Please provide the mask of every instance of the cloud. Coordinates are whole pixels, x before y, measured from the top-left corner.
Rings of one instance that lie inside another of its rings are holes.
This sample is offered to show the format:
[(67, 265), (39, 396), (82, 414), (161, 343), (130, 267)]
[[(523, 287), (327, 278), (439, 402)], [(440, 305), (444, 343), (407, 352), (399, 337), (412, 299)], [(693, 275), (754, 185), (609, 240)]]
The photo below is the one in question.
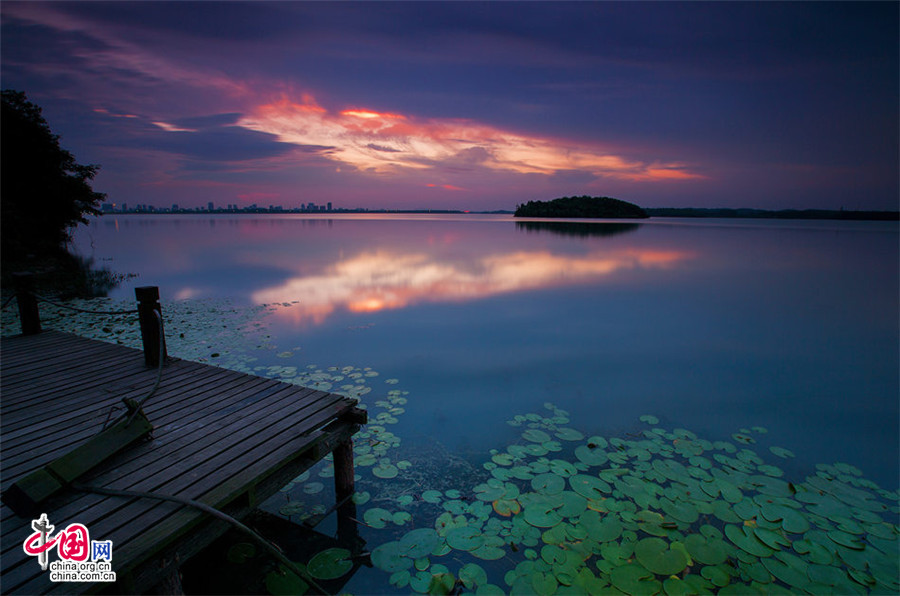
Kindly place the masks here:
[(331, 112), (319, 105), (312, 96), (306, 95), (298, 102), (283, 94), (279, 99), (258, 105), (236, 122), (237, 126), (275, 136), (279, 141), (300, 146), (328, 146), (334, 148), (325, 154), (327, 158), (364, 171), (380, 174), (441, 168), (458, 171), (478, 168), (522, 174), (552, 175), (568, 171), (588, 172), (595, 176), (635, 181), (675, 180), (703, 178), (680, 163), (657, 161), (650, 163), (626, 157), (592, 147), (551, 139), (514, 133), (488, 125), (461, 119), (426, 119), (395, 113), (386, 113), (360, 108)]

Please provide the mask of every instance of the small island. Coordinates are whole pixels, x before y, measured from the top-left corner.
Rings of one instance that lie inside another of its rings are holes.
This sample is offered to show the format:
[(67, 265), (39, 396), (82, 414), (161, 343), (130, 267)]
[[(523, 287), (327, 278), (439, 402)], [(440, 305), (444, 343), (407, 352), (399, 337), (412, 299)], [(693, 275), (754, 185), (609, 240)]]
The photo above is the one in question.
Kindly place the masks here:
[(530, 201), (525, 204), (517, 205), (514, 217), (569, 218), (617, 218), (642, 219), (650, 217), (648, 213), (642, 208), (632, 203), (608, 197), (577, 196), (579, 197), (563, 197), (548, 201)]

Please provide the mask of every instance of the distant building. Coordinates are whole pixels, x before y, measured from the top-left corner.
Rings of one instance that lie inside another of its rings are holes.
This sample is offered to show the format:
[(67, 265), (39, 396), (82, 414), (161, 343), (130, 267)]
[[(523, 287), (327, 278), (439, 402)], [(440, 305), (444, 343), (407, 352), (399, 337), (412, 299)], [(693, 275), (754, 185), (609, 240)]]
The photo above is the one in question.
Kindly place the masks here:
[(209, 201), (207, 207), (209, 211), (213, 211), (214, 209), (214, 203), (211, 201)]
[(179, 210), (179, 207), (177, 203), (173, 203), (171, 209), (173, 212)]
[(121, 211), (124, 212), (128, 211), (127, 210), (127, 203), (122, 203), (121, 207)]
[(328, 202), (327, 205), (327, 211), (332, 211), (332, 202)]
[(114, 209), (114, 205), (109, 203), (103, 203), (101, 206), (101, 211), (104, 213), (109, 213), (113, 212)]

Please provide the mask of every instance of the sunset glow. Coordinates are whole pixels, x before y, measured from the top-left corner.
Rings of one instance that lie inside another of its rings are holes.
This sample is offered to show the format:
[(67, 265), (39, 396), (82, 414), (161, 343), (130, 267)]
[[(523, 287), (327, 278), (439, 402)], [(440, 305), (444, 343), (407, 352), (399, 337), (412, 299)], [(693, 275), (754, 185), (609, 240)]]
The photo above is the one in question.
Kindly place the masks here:
[[(300, 104), (286, 97), (259, 106), (237, 123), (244, 128), (275, 135), (279, 141), (303, 147), (319, 147), (323, 156), (355, 168), (379, 174), (399, 173), (405, 170), (437, 169), (447, 167), (471, 171), (480, 168), (526, 174), (550, 175), (567, 171), (585, 171), (597, 176), (637, 181), (697, 179), (703, 177), (676, 163), (646, 163), (577, 144), (516, 134), (486, 125), (465, 120), (421, 119), (411, 116), (360, 109), (345, 110), (335, 114), (328, 112), (307, 95)], [(461, 187), (444, 185), (457, 191)]]
[(320, 324), (336, 311), (343, 310), (358, 313), (402, 308), (424, 302), (470, 301), (513, 292), (594, 282), (622, 271), (641, 269), (660, 269), (674, 266), (691, 257), (689, 253), (654, 249), (629, 249), (618, 251), (596, 251), (583, 256), (571, 256), (542, 251), (521, 251), (483, 256), (464, 263), (440, 261), (430, 254), (396, 253), (388, 250), (362, 253), (333, 265), (320, 274), (291, 278), (282, 284), (254, 292), (251, 299), (259, 304), (301, 302), (277, 311), (276, 315), (301, 324)]

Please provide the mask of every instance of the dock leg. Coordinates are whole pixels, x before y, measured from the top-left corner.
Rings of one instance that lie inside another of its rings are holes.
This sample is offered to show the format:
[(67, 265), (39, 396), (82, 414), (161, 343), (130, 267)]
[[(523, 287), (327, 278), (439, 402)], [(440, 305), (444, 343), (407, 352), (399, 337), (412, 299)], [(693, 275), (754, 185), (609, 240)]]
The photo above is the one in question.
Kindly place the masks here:
[(168, 596), (184, 596), (184, 591), (181, 580), (181, 575), (178, 563), (177, 556), (175, 560), (170, 562), (162, 561), (159, 564), (167, 566), (166, 573), (162, 578), (148, 593), (150, 594)]
[(337, 502), (341, 502), (354, 493), (354, 467), (353, 458), (352, 439), (347, 439), (341, 443), (334, 449), (333, 454), (334, 473), (336, 497)]
[(31, 272), (13, 273), (14, 284), (17, 295), (17, 299), (21, 325), (23, 335), (31, 335), (41, 333), (41, 324), (37, 299), (34, 293), (34, 276)]
[(342, 544), (355, 546), (358, 536), (358, 529), (355, 521), (356, 513), (356, 507), (351, 498), (354, 492), (354, 469), (352, 443), (352, 439), (348, 439), (336, 447), (333, 452), (334, 474), (335, 482), (336, 502), (341, 504), (337, 510), (337, 538)]

